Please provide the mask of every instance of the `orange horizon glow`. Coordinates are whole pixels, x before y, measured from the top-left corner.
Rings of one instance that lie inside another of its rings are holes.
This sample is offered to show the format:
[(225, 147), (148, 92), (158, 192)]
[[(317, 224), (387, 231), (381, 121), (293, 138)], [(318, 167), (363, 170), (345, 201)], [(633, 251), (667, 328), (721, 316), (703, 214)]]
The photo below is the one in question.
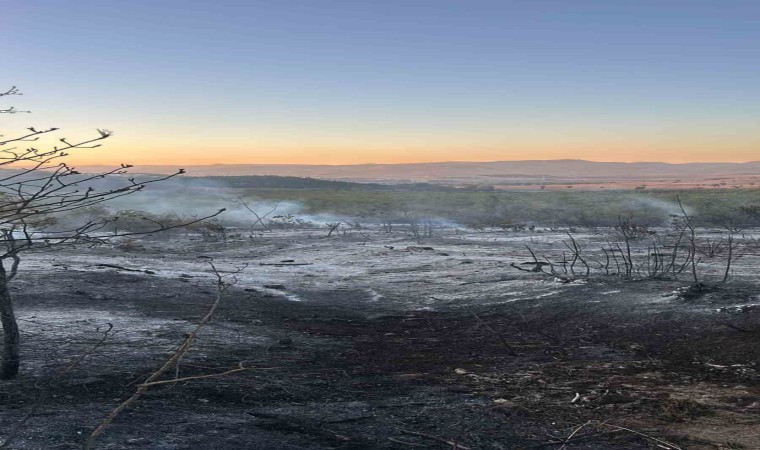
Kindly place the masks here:
[(111, 165), (124, 163), (134, 165), (171, 165), (184, 166), (207, 165), (351, 165), (374, 164), (401, 164), (455, 162), (483, 162), (539, 160), (583, 160), (595, 162), (617, 162), (621, 163), (656, 162), (675, 164), (698, 163), (742, 163), (760, 160), (760, 156), (752, 149), (740, 150), (705, 148), (694, 148), (686, 155), (678, 149), (660, 148), (645, 148), (638, 150), (627, 147), (613, 146), (598, 150), (586, 150), (528, 147), (523, 150), (478, 150), (456, 148), (440, 149), (423, 149), (412, 147), (400, 149), (378, 150), (337, 149), (321, 147), (261, 149), (221, 148), (209, 152), (207, 148), (178, 150), (170, 148), (135, 149), (106, 144), (100, 149), (74, 152), (65, 159), (68, 163), (76, 165)]
[[(169, 128), (160, 133), (141, 124), (114, 123), (115, 135), (102, 142), (102, 148), (73, 150), (67, 160), (74, 165), (110, 165), (124, 163), (135, 165), (167, 165), (182, 166), (224, 164), (294, 164), (317, 165), (400, 164), (456, 161), (472, 162), (569, 159), (605, 162), (663, 162), (667, 163), (726, 162), (737, 163), (760, 160), (760, 135), (745, 122), (731, 128), (723, 124), (674, 124), (658, 129), (651, 125), (604, 127), (587, 123), (555, 125), (546, 128), (535, 125), (500, 129), (492, 123), (478, 130), (416, 127), (386, 129), (339, 127), (323, 130), (308, 126), (274, 127), (253, 126), (237, 133), (221, 129), (181, 126)], [(46, 146), (55, 145), (55, 138), (62, 137), (85, 139), (92, 136), (94, 130), (64, 123), (60, 131), (46, 140)]]
[(256, 160), (234, 159), (227, 160), (211, 159), (200, 159), (177, 161), (160, 159), (152, 160), (148, 159), (120, 161), (78, 158), (66, 158), (67, 164), (74, 166), (115, 166), (121, 164), (127, 164), (133, 166), (168, 166), (185, 167), (196, 166), (227, 165), (231, 166), (238, 165), (266, 166), (270, 165), (295, 166), (305, 165), (322, 166), (385, 165), (444, 163), (452, 162), (461, 163), (479, 163), (519, 161), (562, 161), (579, 160), (591, 162), (610, 163), (654, 163), (677, 164), (728, 163), (739, 164), (760, 161), (760, 158), (754, 159), (704, 159), (694, 160), (672, 159), (630, 159), (624, 160), (581, 157), (533, 157), (531, 158), (517, 158), (447, 159), (399, 159), (377, 160), (358, 160), (351, 159), (327, 161), (323, 159), (309, 160), (286, 160), (274, 159)]
[[(599, 162), (659, 162), (675, 164), (707, 162), (741, 163), (760, 160), (760, 137), (748, 131), (732, 136), (712, 130), (659, 133), (631, 130), (622, 135), (584, 130), (573, 132), (514, 131), (508, 136), (489, 134), (475, 135), (458, 131), (390, 133), (384, 138), (378, 133), (347, 133), (343, 135), (318, 135), (304, 132), (301, 136), (294, 132), (294, 137), (284, 133), (251, 133), (247, 136), (213, 140), (207, 135), (196, 135), (184, 130), (157, 136), (137, 132), (138, 127), (122, 126), (97, 149), (85, 148), (70, 150), (65, 162), (75, 166), (111, 166), (124, 163), (136, 166), (161, 165), (181, 167), (203, 165), (335, 165), (435, 163), (440, 162), (474, 162), (548, 160), (583, 160)], [(64, 137), (75, 143), (93, 138), (93, 130), (75, 127), (63, 128), (33, 144), (41, 150), (59, 145), (58, 139)]]

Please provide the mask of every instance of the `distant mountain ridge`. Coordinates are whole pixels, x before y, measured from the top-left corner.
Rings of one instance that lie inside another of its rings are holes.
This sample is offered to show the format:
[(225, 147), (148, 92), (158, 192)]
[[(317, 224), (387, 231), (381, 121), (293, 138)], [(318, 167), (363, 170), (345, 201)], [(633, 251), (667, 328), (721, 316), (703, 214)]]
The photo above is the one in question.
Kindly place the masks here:
[[(352, 181), (377, 182), (415, 181), (420, 182), (483, 182), (489, 180), (496, 182), (500, 179), (533, 179), (537, 178), (582, 179), (647, 179), (661, 177), (700, 177), (724, 175), (731, 176), (760, 175), (760, 161), (740, 163), (689, 163), (677, 164), (658, 162), (597, 162), (581, 160), (526, 160), (520, 161), (466, 162), (460, 161), (419, 163), (337, 165), (271, 164), (225, 164), (184, 166), (190, 176), (196, 177), (209, 176), (236, 176), (259, 175), (290, 176)], [(172, 173), (178, 166), (162, 165), (139, 165), (134, 167), (133, 172), (151, 174)], [(110, 166), (80, 166), (79, 170), (83, 172), (99, 172)]]

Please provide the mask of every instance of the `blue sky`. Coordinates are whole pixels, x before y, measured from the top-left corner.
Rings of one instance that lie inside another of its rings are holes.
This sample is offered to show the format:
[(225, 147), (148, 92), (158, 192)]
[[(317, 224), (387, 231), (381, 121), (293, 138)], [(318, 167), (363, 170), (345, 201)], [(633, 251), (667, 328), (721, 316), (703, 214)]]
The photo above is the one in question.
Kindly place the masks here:
[(282, 162), (332, 163), (579, 158), (599, 160), (736, 161), (760, 159), (760, 2), (720, 1), (319, 1), (12, 1), (5, 7), (4, 84), (21, 86), (26, 95), (12, 102), (35, 113), (5, 119), (4, 131), (29, 125), (58, 126), (75, 136), (101, 126), (118, 131), (108, 150), (82, 157), (83, 161), (167, 163)]

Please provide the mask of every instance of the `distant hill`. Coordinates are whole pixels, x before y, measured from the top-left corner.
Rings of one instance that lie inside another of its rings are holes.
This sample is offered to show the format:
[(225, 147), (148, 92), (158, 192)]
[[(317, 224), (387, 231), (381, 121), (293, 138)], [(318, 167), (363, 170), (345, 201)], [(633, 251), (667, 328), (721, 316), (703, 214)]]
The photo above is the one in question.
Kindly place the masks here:
[[(621, 163), (617, 162), (595, 162), (580, 160), (527, 160), (521, 161), (413, 163), (401, 164), (318, 165), (246, 164), (184, 166), (190, 176), (230, 176), (263, 175), (289, 176), (341, 180), (372, 181), (382, 182), (403, 180), (414, 181), (437, 181), (470, 177), (523, 178), (549, 177), (560, 178), (607, 178), (614, 177), (633, 178), (667, 176), (703, 176), (720, 174), (735, 175), (760, 175), (760, 161), (741, 163), (697, 163), (675, 164), (656, 162)], [(180, 166), (156, 165), (143, 165), (135, 167), (134, 171), (142, 173), (170, 173)], [(78, 168), (85, 172), (101, 171), (108, 166), (84, 166)]]
[[(185, 166), (187, 174), (162, 184), (166, 188), (180, 188), (297, 189), (442, 191), (455, 188), (481, 191), (499, 189), (521, 190), (570, 189), (593, 190), (603, 189), (622, 190), (664, 190), (760, 188), (760, 161), (741, 163), (701, 163), (673, 164), (654, 162), (624, 163), (575, 160), (550, 160), (544, 161), (449, 162), (402, 164), (320, 165), (219, 165)], [(143, 180), (152, 175), (175, 173), (178, 167), (165, 165), (135, 166), (127, 174), (108, 177), (95, 183), (102, 187), (117, 186), (128, 176)], [(103, 173), (113, 168), (109, 166), (77, 166), (81, 173)], [(0, 173), (7, 175), (20, 171), (0, 168)]]
[(416, 191), (438, 191), (453, 188), (449, 187), (427, 183), (383, 184), (377, 183), (363, 183), (320, 179), (308, 177), (278, 176), (268, 175), (252, 175), (248, 176), (208, 176), (204, 177), (190, 176), (178, 177), (170, 182), (182, 186), (212, 188), (220, 187), (241, 189), (320, 189), (343, 190), (356, 190), (354, 189), (385, 191), (395, 190)]
[[(760, 186), (760, 161), (741, 163), (698, 163), (674, 164), (655, 162), (622, 163), (616, 162), (595, 162), (580, 160), (533, 160), (527, 161), (466, 162), (450, 162), (394, 164), (329, 165), (209, 165), (185, 166), (188, 178), (200, 179), (205, 177), (223, 179), (225, 185), (254, 188), (351, 189), (357, 187), (339, 184), (343, 182), (363, 183), (362, 189), (381, 189), (382, 185), (405, 189), (426, 190), (439, 189), (444, 186), (465, 187), (476, 189), (496, 188), (501, 189), (666, 189), (754, 188)], [(178, 166), (145, 165), (134, 168), (129, 172), (139, 174), (163, 174), (175, 172)], [(89, 173), (104, 171), (107, 166), (85, 166), (77, 168), (82, 172)]]

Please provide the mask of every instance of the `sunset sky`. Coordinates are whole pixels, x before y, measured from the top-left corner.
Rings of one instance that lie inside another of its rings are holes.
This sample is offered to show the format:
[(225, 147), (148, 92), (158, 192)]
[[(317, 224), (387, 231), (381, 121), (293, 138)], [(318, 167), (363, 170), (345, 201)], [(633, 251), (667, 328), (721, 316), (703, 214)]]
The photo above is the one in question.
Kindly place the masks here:
[(32, 114), (3, 115), (0, 133), (9, 136), (28, 126), (59, 126), (70, 139), (91, 137), (97, 127), (117, 132), (103, 149), (82, 151), (75, 157), (79, 164), (128, 162), (137, 164), (282, 163), (337, 164), (462, 160), (583, 159), (602, 161), (760, 161), (760, 1), (601, 0), (595, 1), (558, 0), (492, 1), (462, 0), (333, 0), (208, 1), (6, 0), (3, 4), (2, 81), (23, 89), (24, 97), (3, 98), (0, 105), (32, 110)]

